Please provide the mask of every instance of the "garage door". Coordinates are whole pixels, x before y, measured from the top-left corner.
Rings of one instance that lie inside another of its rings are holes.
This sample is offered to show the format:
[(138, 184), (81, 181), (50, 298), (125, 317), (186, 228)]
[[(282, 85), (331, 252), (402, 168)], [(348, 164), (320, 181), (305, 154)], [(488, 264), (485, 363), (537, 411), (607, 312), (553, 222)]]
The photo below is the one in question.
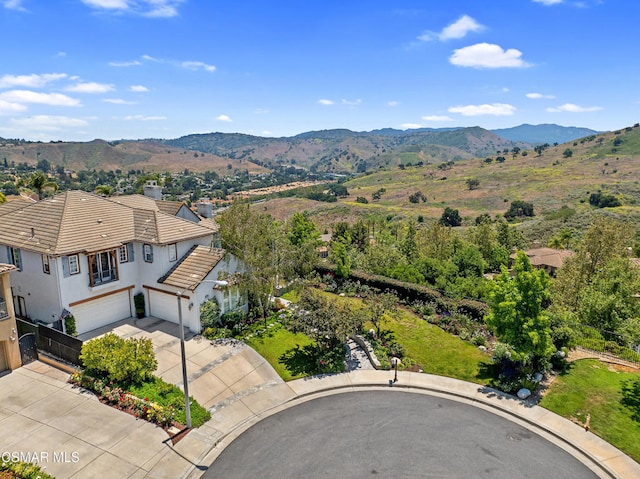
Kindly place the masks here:
[[(149, 290), (149, 296), (150, 310), (149, 315), (159, 319), (161, 319), (176, 323), (179, 323), (178, 314), (177, 297), (175, 293), (171, 293), (169, 294), (153, 290)], [(183, 298), (182, 300), (183, 316), (190, 301), (191, 300)]]
[(89, 331), (105, 326), (109, 324), (132, 316), (129, 290), (126, 290), (99, 298), (70, 308), (73, 315), (75, 317), (78, 334), (82, 334)]

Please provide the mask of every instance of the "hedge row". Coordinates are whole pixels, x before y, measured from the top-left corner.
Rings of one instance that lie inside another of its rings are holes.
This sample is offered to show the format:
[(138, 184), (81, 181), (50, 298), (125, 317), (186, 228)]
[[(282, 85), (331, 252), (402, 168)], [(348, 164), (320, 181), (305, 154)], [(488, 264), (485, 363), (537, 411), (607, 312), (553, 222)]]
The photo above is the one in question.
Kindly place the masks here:
[[(438, 313), (452, 313), (456, 312), (464, 314), (478, 321), (482, 321), (484, 317), (488, 312), (488, 307), (486, 303), (480, 301), (468, 299), (459, 299), (447, 297), (440, 292), (419, 284), (406, 282), (380, 275), (374, 275), (360, 271), (352, 270), (348, 278), (352, 281), (357, 281), (370, 287), (378, 289), (383, 291), (388, 289), (396, 292), (400, 299), (410, 303), (416, 301), (435, 304)], [(316, 267), (316, 271), (321, 275), (329, 274), (336, 275), (336, 268), (331, 265), (321, 265)]]

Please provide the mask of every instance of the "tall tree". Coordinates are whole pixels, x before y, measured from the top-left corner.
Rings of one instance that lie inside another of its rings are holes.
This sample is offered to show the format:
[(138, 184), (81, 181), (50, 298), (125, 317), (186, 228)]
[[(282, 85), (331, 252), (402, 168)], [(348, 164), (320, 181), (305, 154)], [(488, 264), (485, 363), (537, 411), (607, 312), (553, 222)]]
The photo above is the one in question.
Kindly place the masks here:
[(292, 247), (292, 260), (295, 262), (293, 266), (296, 273), (303, 277), (307, 275), (312, 271), (318, 260), (319, 232), (314, 222), (310, 219), (307, 211), (302, 212), (296, 212), (286, 223), (287, 236)]
[(492, 285), (488, 298), (489, 312), (485, 319), (488, 327), (495, 333), (498, 340), (512, 347), (514, 351), (513, 360), (522, 362), (537, 368), (544, 367), (555, 351), (551, 335), (551, 322), (543, 306), (549, 297), (549, 276), (542, 270), (533, 268), (527, 256), (521, 251), (517, 253), (514, 265), (515, 276), (512, 278), (505, 267)]
[(43, 192), (52, 190), (53, 192), (57, 191), (58, 185), (54, 182), (49, 180), (47, 176), (41, 171), (37, 171), (28, 178), (25, 186), (30, 189), (31, 189), (37, 193), (39, 199), (42, 199)]
[(248, 203), (235, 202), (232, 206), (217, 217), (220, 228), (220, 235), (223, 248), (243, 261), (245, 271), (244, 280), (250, 301), (255, 303), (263, 317), (267, 316), (271, 298), (280, 282), (290, 277), (293, 267), (292, 255), (290, 249), (290, 243), (284, 233), (282, 225), (274, 220), (270, 215), (258, 212), (250, 207)]

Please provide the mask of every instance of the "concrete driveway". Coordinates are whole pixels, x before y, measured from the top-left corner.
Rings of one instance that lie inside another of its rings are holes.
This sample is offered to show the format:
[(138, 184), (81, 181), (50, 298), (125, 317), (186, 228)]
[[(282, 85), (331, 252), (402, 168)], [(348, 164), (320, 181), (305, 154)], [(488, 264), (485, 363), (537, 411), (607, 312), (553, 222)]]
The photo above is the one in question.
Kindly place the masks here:
[[(203, 406), (213, 413), (245, 396), (284, 383), (267, 361), (244, 343), (232, 340), (223, 340), (212, 343), (200, 336), (195, 336), (189, 332), (186, 336), (185, 346), (189, 384), (189, 393)], [(152, 318), (131, 319), (121, 323), (111, 330), (122, 338), (137, 337), (151, 338), (158, 363), (158, 368), (155, 373), (166, 381), (181, 388), (183, 384), (178, 324)]]

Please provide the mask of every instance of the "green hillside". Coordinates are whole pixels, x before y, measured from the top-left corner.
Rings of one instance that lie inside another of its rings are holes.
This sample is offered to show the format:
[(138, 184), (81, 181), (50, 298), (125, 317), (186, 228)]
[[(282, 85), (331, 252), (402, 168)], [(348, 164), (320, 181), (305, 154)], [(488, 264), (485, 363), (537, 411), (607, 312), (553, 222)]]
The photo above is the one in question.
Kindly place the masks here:
[[(338, 220), (352, 221), (355, 217), (376, 214), (410, 217), (439, 218), (445, 206), (458, 209), (466, 224), (472, 224), (477, 216), (487, 213), (492, 216), (504, 214), (515, 199), (533, 203), (536, 216), (524, 222), (522, 227), (544, 237), (549, 227), (578, 227), (589, 222), (592, 215), (602, 213), (623, 215), (640, 222), (640, 126), (588, 137), (546, 149), (539, 155), (533, 150), (523, 150), (516, 157), (511, 153), (460, 161), (449, 165), (432, 160), (422, 166), (394, 167), (362, 175), (345, 183), (351, 195), (332, 205), (306, 201), (299, 209), (309, 209), (320, 223), (325, 225)], [(590, 195), (598, 192), (618, 198), (623, 206), (600, 209), (589, 204)], [(289, 199), (285, 209), (281, 200), (273, 200), (260, 205), (281, 217), (298, 209), (294, 199)], [(427, 200), (411, 203), (409, 196), (420, 191)], [(479, 186), (471, 190), (468, 184), (469, 179), (477, 180)], [(374, 193), (378, 192), (384, 188), (379, 200), (374, 200)], [(367, 199), (367, 204), (356, 202), (358, 197)], [(503, 163), (497, 160), (498, 156), (504, 157)]]

